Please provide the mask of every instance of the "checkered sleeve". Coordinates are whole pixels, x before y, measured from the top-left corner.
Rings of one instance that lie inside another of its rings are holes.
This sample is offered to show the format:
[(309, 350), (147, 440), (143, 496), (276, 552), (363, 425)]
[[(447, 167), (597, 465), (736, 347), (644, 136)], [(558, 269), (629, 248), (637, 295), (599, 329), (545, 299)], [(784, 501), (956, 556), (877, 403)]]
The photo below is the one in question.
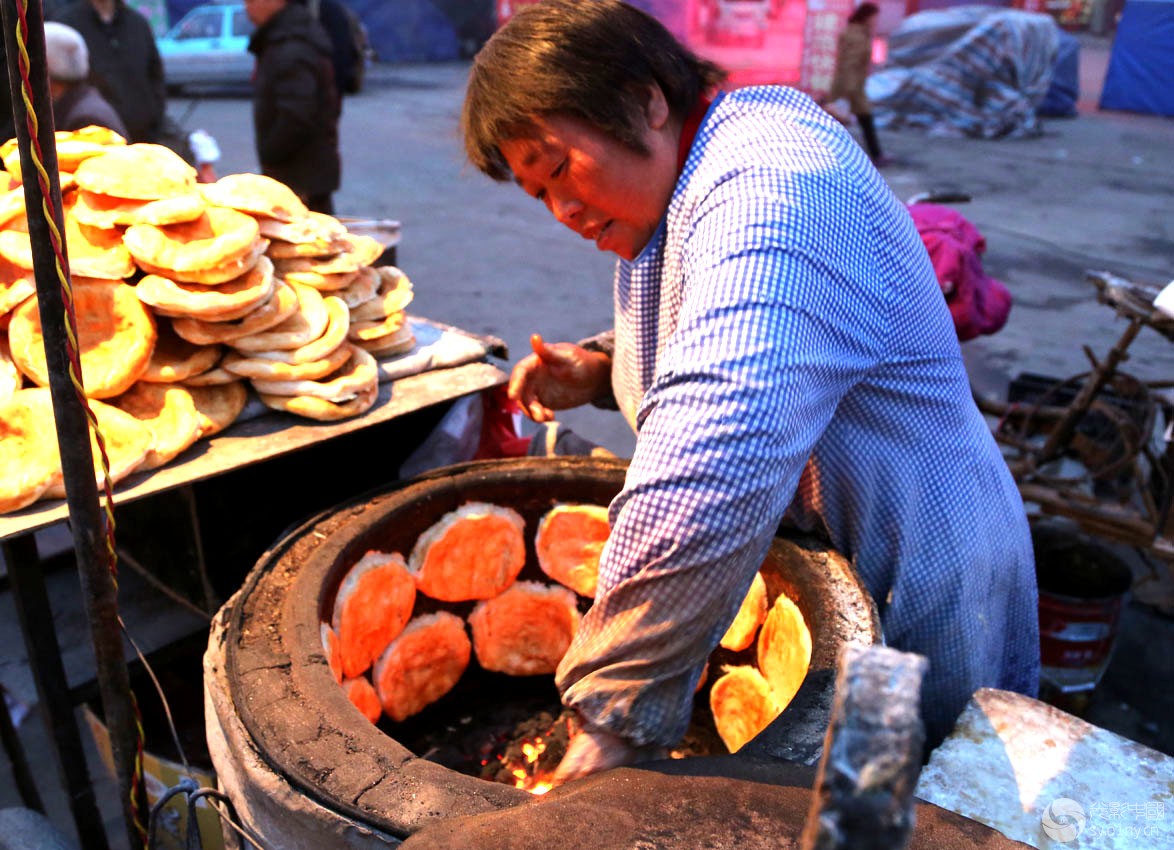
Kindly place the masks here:
[(672, 745), (685, 733), (700, 669), (735, 614), (764, 556), (810, 453), (845, 393), (876, 358), (875, 324), (853, 318), (881, 308), (828, 284), (836, 279), (806, 237), (826, 218), (826, 206), (838, 204), (834, 189), (795, 181), (785, 174), (748, 171), (732, 174), (694, 210), (694, 223), (681, 249), (688, 269), (674, 328), (665, 341), (653, 382), (638, 411), (638, 442), (623, 491), (611, 507), (613, 532), (601, 559), (600, 591), (558, 673), (564, 700), (589, 721), (640, 744)]

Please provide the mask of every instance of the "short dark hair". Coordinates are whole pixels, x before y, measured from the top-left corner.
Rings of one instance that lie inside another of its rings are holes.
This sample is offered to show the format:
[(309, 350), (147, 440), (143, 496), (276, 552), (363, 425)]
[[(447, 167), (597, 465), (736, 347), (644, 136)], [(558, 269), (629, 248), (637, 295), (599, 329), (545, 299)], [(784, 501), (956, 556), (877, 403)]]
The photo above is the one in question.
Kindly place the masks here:
[(864, 2), (859, 5), (850, 15), (847, 20), (848, 23), (858, 23), (866, 21), (879, 13), (879, 9), (878, 5), (872, 2)]
[(467, 156), (474, 166), (498, 181), (513, 177), (498, 145), (533, 132), (535, 118), (559, 113), (580, 118), (634, 150), (646, 152), (639, 133), (640, 117), (646, 102), (645, 87), (652, 83), (659, 85), (674, 116), (683, 119), (705, 91), (720, 84), (727, 75), (717, 65), (692, 54), (654, 17), (619, 0), (545, 0), (523, 8), (493, 36), (473, 59), (460, 123)]

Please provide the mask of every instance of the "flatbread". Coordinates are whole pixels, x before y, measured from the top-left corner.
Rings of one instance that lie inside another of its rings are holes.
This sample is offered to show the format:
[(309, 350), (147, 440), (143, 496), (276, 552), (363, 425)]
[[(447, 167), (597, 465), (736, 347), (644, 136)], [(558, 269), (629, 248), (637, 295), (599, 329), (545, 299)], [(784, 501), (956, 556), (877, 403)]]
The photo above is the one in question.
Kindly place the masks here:
[(162, 276), (180, 282), (207, 285), (217, 285), (236, 279), (253, 268), (264, 254), (268, 244), (267, 240), (258, 238), (246, 253), (222, 265), (206, 269), (184, 270), (170, 269), (153, 265), (141, 259), (135, 259), (136, 264), (145, 272)]
[(287, 222), (295, 221), (308, 216), (308, 208), (289, 187), (274, 178), (254, 173), (237, 173), (223, 176), (213, 183), (200, 185), (200, 192), (209, 203), (231, 208), (257, 216), (262, 216)]
[(162, 226), (196, 221), (205, 210), (205, 203), (197, 193), (187, 193), (149, 202), (138, 209), (129, 224), (148, 224)]
[(306, 363), (292, 364), (252, 356), (238, 352), (230, 352), (224, 358), (221, 365), (228, 371), (240, 378), (257, 379), (265, 381), (288, 381), (317, 380), (337, 371), (352, 358), (351, 350), (343, 344), (320, 360)]
[(258, 392), (258, 398), (269, 408), (280, 411), (287, 412), (317, 421), (336, 421), (361, 415), (371, 408), (378, 399), (378, 384), (376, 383), (351, 400), (340, 403), (332, 402), (308, 396), (281, 396)]
[(465, 671), (471, 656), (472, 647), (461, 618), (449, 612), (441, 611), (415, 617), (389, 645), (376, 661), (372, 673), (372, 679), (384, 713), (393, 721), (400, 722), (418, 713), (451, 691)]
[(192, 221), (199, 217), (205, 207), (203, 199), (194, 192), (151, 201), (126, 199), (79, 189), (74, 212), (79, 221), (91, 226), (103, 228), (123, 227), (138, 224), (166, 225)]
[(410, 326), (406, 323), (400, 330), (395, 333), (379, 339), (370, 341), (360, 341), (356, 344), (376, 357), (381, 358), (410, 351), (416, 346), (416, 338)]
[(327, 357), (346, 342), (349, 328), (349, 309), (341, 299), (333, 296), (326, 296), (323, 300), (328, 319), (327, 324), (320, 337), (304, 345), (291, 349), (253, 352), (253, 357), (290, 364), (305, 363), (319, 361)]
[(276, 261), (278, 273), (284, 275), (290, 272), (315, 272), (321, 274), (331, 274), (357, 271), (363, 267), (372, 265), (383, 253), (385, 247), (371, 236), (349, 233), (337, 238), (346, 244), (345, 250), (329, 258), (324, 259), (308, 258), (300, 258), (284, 259)]
[(128, 391), (112, 401), (115, 406), (143, 422), (150, 428), (154, 438), (152, 447), (142, 462), (141, 469), (155, 469), (167, 463), (196, 442), (201, 432), (202, 422), (197, 412), (189, 390), (182, 385), (138, 382)]
[[(120, 395), (136, 382), (147, 369), (157, 338), (155, 319), (138, 298), (133, 287), (124, 283), (96, 282), (81, 284), (75, 282), (72, 288), (83, 380), (87, 396), (100, 399)], [(26, 300), (16, 311), (9, 327), (9, 338), (13, 357), (24, 374), (38, 386), (48, 386), (48, 371), (45, 359), (37, 298)]]
[(372, 723), (377, 723), (382, 714), (381, 703), (373, 685), (367, 678), (361, 676), (353, 678), (345, 679), (341, 684), (350, 702)]
[[(83, 160), (105, 153), (108, 146), (125, 145), (126, 141), (122, 136), (110, 129), (92, 124), (75, 131), (54, 131), (59, 172), (65, 173), (74, 172)], [(17, 137), (12, 137), (0, 145), (0, 157), (3, 161), (6, 171), (19, 183), (22, 179), (22, 174)]]
[(410, 304), (414, 296), (412, 284), (407, 275), (394, 266), (382, 266), (375, 269), (379, 280), (379, 288), (373, 299), (352, 308), (352, 321), (378, 321), (401, 312)]
[(734, 651), (745, 650), (753, 644), (759, 628), (767, 617), (768, 603), (767, 589), (761, 573), (756, 573), (750, 588), (737, 613), (720, 642), (721, 647)]
[(195, 345), (177, 336), (171, 326), (171, 322), (163, 321), (157, 323), (157, 342), (146, 369), (139, 379), (141, 381), (160, 383), (178, 382), (211, 369), (218, 363), (223, 353), (223, 348), (218, 345)]
[(284, 272), (282, 276), (287, 282), (310, 286), (321, 291), (335, 291), (347, 288), (355, 281), (360, 271), (323, 274), (315, 272), (294, 272), (290, 271)]
[(219, 366), (204, 372), (187, 378), (182, 383), (189, 388), (214, 387), (227, 385), (241, 382), (241, 378)]
[(340, 685), (343, 679), (341, 663), (341, 657), (337, 635), (329, 623), (320, 623), (320, 637), (325, 658), (332, 675)]
[[(112, 484), (116, 484), (137, 470), (152, 447), (153, 436), (150, 428), (132, 416), (113, 406), (90, 398), (88, 403), (96, 418), (103, 437), (109, 464), (109, 473)], [(91, 433), (91, 450), (94, 460), (95, 480), (100, 492), (104, 487), (101, 459), (96, 440)], [(65, 498), (64, 482), (59, 480), (48, 487), (43, 498)], [(51, 406), (48, 388), (37, 388), (29, 390), (21, 390), (21, 394), (34, 392), (43, 394), (41, 403)], [(54, 461), (60, 465), (55, 435), (50, 431)]]
[(280, 279), (275, 277), (273, 291), (268, 299), (239, 319), (211, 321), (187, 317), (175, 317), (172, 323), (176, 334), (191, 343), (206, 345), (229, 342), (233, 340), (269, 329), (281, 323), (298, 309), (298, 300), (295, 291)]
[(432, 598), (450, 602), (489, 599), (501, 593), (514, 582), (525, 563), (524, 521), (520, 514), (511, 508), (480, 502), (469, 502), (443, 516), (418, 537), (408, 561), (420, 591)]
[(207, 438), (224, 430), (238, 419), (247, 402), (248, 393), (242, 381), (236, 380), (213, 385), (197, 386), (190, 379), (185, 383), (201, 422), (200, 439)]
[(135, 224), (128, 228), (123, 236), (124, 244), (135, 259), (159, 268), (182, 272), (212, 269), (225, 266), (251, 252), (260, 236), (256, 220), (245, 213), (221, 207), (207, 207), (196, 220), (170, 225)]
[(378, 320), (372, 321), (357, 321), (352, 319), (347, 335), (348, 339), (355, 342), (376, 342), (400, 332), (407, 322), (406, 314), (401, 311)]
[(43, 403), (29, 404), (33, 390), (24, 390), (0, 399), (0, 514), (19, 510), (32, 504), (42, 497), (49, 486), (62, 478), (60, 463), (55, 454), (56, 437), (51, 406)]
[(594, 599), (597, 585), (600, 555), (610, 532), (607, 506), (584, 504), (561, 504), (554, 507), (541, 518), (535, 538), (535, 547), (540, 568), (547, 576), (583, 596)]
[[(70, 193), (63, 201), (64, 238), (67, 250), (71, 275), (108, 279), (123, 279), (134, 273), (135, 267), (128, 250), (124, 247), (120, 231), (93, 227), (78, 220), (74, 213), (76, 193)], [(0, 256), (17, 267), (31, 271), (33, 267), (32, 247), (26, 218), (22, 214), (9, 223), (9, 228), (0, 232)]]
[(785, 595), (780, 594), (770, 608), (759, 633), (757, 651), (758, 667), (769, 684), (774, 697), (781, 709), (788, 705), (806, 677), (810, 663), (811, 651), (811, 636), (801, 612), (795, 603)]
[(36, 293), (35, 279), (31, 271), (19, 267), (0, 257), (0, 315), (5, 315)]
[(380, 284), (381, 279), (377, 270), (372, 267), (365, 267), (357, 272), (347, 285), (337, 290), (333, 290), (332, 293), (343, 299), (352, 310), (376, 297)]
[(346, 250), (349, 246), (347, 242), (334, 238), (311, 241), (295, 242), (272, 241), (269, 250), (269, 256), (275, 259), (286, 259), (299, 257), (325, 258), (334, 256)]
[(519, 676), (550, 674), (554, 672), (570, 644), (581, 620), (575, 595), (565, 587), (522, 581), (514, 584), (499, 595), (478, 603), (469, 617), (475, 655), (481, 667), (487, 670)]
[(266, 331), (232, 340), (229, 344), (240, 351), (254, 352), (295, 349), (319, 339), (324, 333), (329, 322), (329, 314), (322, 295), (312, 288), (294, 284), (293, 287), (298, 298), (298, 310), (280, 324)]
[(377, 392), (378, 378), (378, 367), (373, 356), (351, 344), (345, 344), (351, 355), (339, 370), (325, 376), (320, 380), (289, 380), (283, 381), (256, 379), (252, 381), (254, 389), (261, 393), (291, 396), (306, 396), (337, 403), (346, 402), (370, 391), (374, 385)]
[(273, 293), (275, 286), (272, 263), (263, 255), (253, 268), (234, 280), (213, 286), (178, 282), (159, 275), (147, 275), (135, 286), (139, 299), (165, 315), (196, 318), (211, 321), (228, 316), (246, 315), (266, 302)]
[(187, 193), (195, 190), (197, 173), (195, 169), (174, 152), (162, 145), (140, 143), (123, 146), (107, 146), (101, 155), (91, 157), (80, 163), (74, 173), (79, 187), (89, 191), (127, 199), (154, 200)]
[(340, 583), (332, 611), (331, 626), (338, 637), (344, 678), (362, 675), (382, 653), (389, 643), (401, 633), (411, 617), (416, 595), (416, 587), (400, 553), (368, 551), (350, 568)]
[(717, 731), (730, 753), (735, 753), (764, 729), (778, 716), (782, 709), (778, 704), (766, 680), (754, 666), (727, 666), (723, 675), (716, 680), (710, 690), (710, 706)]
[(324, 241), (333, 241), (335, 237), (341, 236), (347, 233), (347, 228), (337, 219), (330, 215), (309, 210), (306, 216), (292, 221), (284, 221), (264, 216), (257, 216), (261, 234), (268, 239), (290, 243), (312, 243)]
[(22, 387), (23, 377), (11, 356), (8, 342), (5, 337), (0, 336), (0, 400), (6, 399)]

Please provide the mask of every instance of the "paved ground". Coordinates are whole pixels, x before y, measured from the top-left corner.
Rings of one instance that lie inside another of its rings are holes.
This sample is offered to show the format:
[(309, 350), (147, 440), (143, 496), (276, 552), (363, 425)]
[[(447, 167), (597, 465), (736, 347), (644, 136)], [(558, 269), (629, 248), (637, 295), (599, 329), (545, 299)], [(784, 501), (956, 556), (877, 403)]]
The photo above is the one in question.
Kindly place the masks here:
[[(1159, 285), (1174, 277), (1174, 227), (1169, 200), (1174, 194), (1174, 120), (1095, 110), (1107, 54), (1107, 41), (1085, 38), (1083, 52), (1081, 117), (1047, 122), (1042, 137), (1017, 141), (932, 140), (913, 133), (884, 133), (881, 140), (898, 162), (883, 172), (900, 198), (945, 187), (970, 193), (974, 201), (959, 208), (987, 236), (986, 270), (1006, 283), (1016, 300), (1008, 323), (999, 333), (963, 345), (976, 392), (1001, 399), (1010, 380), (1024, 370), (1061, 377), (1088, 369), (1082, 345), (1102, 355), (1120, 334), (1121, 323), (1096, 302), (1082, 271), (1099, 267)], [(515, 357), (527, 352), (527, 335), (537, 330), (551, 339), (576, 339), (608, 326), (611, 260), (558, 226), (542, 207), (513, 187), (497, 185), (464, 167), (456, 135), (465, 64), (374, 67), (367, 91), (347, 101), (343, 120), (344, 186), (336, 198), (340, 215), (397, 218), (404, 226), (398, 262), (416, 284), (415, 313), (505, 340)], [(1174, 660), (1168, 650), (1174, 622), (1135, 602), (1126, 610), (1121, 643), (1090, 716), (1093, 722), (1174, 753)], [(255, 170), (248, 103), (239, 97), (213, 96), (173, 101), (171, 109), (187, 126), (209, 129), (225, 149), (220, 173)], [(72, 577), (66, 572), (50, 577), (65, 647), (84, 665), (84, 634)], [(621, 454), (629, 453), (633, 439), (617, 416), (586, 411), (565, 417), (573, 429)], [(1144, 377), (1171, 376), (1174, 351), (1165, 340), (1141, 335), (1126, 368)], [(18, 638), (6, 631), (0, 654), (0, 681), (28, 701), (32, 693)], [(48, 767), (38, 774), (54, 820), (69, 829), (67, 810)], [(127, 579), (123, 589), (136, 612), (166, 610), (159, 599)], [(46, 764), (44, 732), (33, 718), (20, 729), (38, 767)], [(0, 807), (18, 802), (5, 764), (0, 763)], [(0, 629), (12, 629), (11, 601), (0, 596)], [(142, 629), (152, 629), (152, 616), (143, 614)]]

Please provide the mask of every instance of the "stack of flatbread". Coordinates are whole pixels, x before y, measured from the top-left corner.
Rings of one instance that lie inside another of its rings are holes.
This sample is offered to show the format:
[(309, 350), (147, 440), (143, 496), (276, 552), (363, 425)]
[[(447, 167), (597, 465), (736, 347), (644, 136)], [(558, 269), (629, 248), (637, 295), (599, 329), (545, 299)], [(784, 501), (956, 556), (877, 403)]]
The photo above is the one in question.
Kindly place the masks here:
[[(158, 145), (132, 144), (103, 127), (56, 133), (65, 238), (70, 268), (85, 391), (149, 425), (154, 441), (137, 468), (152, 468), (168, 462), (200, 438), (221, 431), (242, 413), (251, 387), (267, 406), (317, 420), (336, 420), (365, 413), (378, 399), (377, 358), (409, 350), (415, 343), (403, 311), (413, 295), (410, 281), (398, 268), (372, 266), (384, 249), (375, 239), (351, 233), (338, 219), (309, 211), (288, 186), (256, 174), (231, 174), (212, 184), (197, 184), (195, 170), (171, 150)], [(28, 387), (48, 384), (16, 139), (0, 145), (5, 174), (0, 174), (0, 403)], [(20, 417), (10, 405), (0, 409), (0, 417)]]

